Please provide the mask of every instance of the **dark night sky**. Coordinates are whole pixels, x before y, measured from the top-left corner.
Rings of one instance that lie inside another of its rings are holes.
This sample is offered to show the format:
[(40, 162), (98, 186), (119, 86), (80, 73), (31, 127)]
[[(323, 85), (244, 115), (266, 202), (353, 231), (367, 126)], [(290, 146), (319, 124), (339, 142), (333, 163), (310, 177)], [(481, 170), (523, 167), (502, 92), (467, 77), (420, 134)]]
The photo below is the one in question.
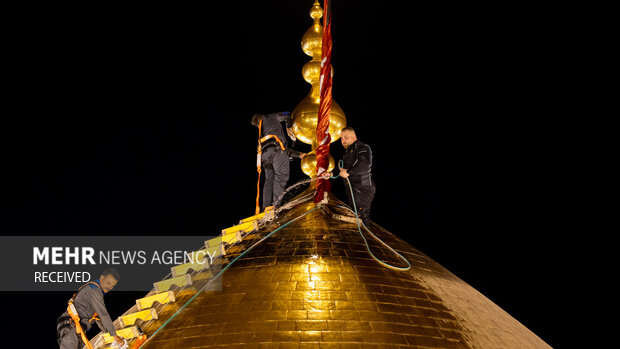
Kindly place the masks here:
[[(56, 8), (59, 16), (48, 16), (46, 8), (20, 15), (19, 26), (11, 36), (9, 113), (5, 113), (3, 153), (7, 204), (3, 212), (4, 235), (211, 235), (253, 213), (256, 180), (255, 159), (256, 130), (249, 122), (252, 114), (292, 110), (310, 89), (301, 76), (302, 65), (310, 59), (300, 50), (300, 38), (312, 22), (308, 15), (312, 0), (302, 1), (252, 1), (213, 5), (197, 13), (192, 9), (108, 9), (71, 16)], [(376, 1), (337, 1), (333, 8), (333, 66), (335, 71), (333, 95), (361, 140), (373, 147), (377, 193), (371, 218), (406, 240), (473, 286), (554, 347), (559, 338), (552, 323), (557, 322), (559, 262), (555, 256), (556, 222), (568, 219), (555, 207), (567, 197), (556, 178), (556, 166), (564, 154), (553, 138), (552, 126), (540, 116), (540, 91), (525, 86), (544, 84), (533, 72), (532, 53), (520, 44), (520, 35), (471, 9), (417, 7), (405, 8)], [(69, 294), (12, 294), (38, 311), (41, 347), (54, 347), (55, 320)], [(113, 318), (128, 308), (136, 297), (108, 295)], [(292, 183), (303, 178), (298, 159), (292, 163)], [(343, 150), (339, 142), (332, 145), (332, 154), (338, 159)], [(335, 182), (335, 194), (344, 199), (343, 182)], [(299, 150), (308, 150), (307, 145), (297, 144)]]

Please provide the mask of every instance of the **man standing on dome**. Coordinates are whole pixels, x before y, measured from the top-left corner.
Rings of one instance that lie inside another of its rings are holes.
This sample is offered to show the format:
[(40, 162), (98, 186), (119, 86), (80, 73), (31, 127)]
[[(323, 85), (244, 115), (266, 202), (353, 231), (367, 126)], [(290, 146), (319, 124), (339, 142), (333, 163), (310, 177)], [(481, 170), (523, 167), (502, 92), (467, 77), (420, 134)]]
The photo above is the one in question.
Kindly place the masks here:
[[(352, 127), (345, 127), (341, 132), (341, 142), (345, 150), (343, 157), (343, 164), (340, 170), (340, 177), (349, 179), (352, 188), (358, 215), (367, 226), (370, 222), (370, 212), (371, 204), (375, 196), (376, 188), (372, 179), (372, 152), (370, 147), (366, 144), (358, 140), (355, 131)], [(353, 202), (348, 184), (344, 184), (350, 206), (353, 206)], [(331, 176), (331, 173), (325, 173), (321, 176)]]
[(270, 208), (283, 195), (290, 171), (289, 162), (291, 157), (298, 158), (303, 158), (306, 154), (294, 150), (287, 147), (287, 141), (281, 123), (285, 121), (287, 134), (294, 142), (296, 139), (291, 128), (291, 116), (289, 112), (282, 112), (265, 115), (255, 114), (252, 118), (251, 124), (260, 128), (260, 145), (262, 153), (261, 158), (261, 165), (265, 171), (265, 178), (263, 188), (263, 210)]

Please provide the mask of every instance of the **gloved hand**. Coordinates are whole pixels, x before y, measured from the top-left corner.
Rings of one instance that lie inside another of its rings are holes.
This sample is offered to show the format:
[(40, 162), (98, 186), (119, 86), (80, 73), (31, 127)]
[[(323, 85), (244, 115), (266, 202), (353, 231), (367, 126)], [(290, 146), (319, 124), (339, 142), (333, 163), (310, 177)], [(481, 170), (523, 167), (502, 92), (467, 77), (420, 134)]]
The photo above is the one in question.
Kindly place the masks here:
[(128, 348), (128, 344), (127, 340), (118, 336), (114, 336), (114, 341), (111, 346), (113, 347), (111, 348), (126, 349)]
[(293, 128), (286, 128), (287, 133), (292, 140), (295, 141), (296, 141), (296, 137), (292, 129)]

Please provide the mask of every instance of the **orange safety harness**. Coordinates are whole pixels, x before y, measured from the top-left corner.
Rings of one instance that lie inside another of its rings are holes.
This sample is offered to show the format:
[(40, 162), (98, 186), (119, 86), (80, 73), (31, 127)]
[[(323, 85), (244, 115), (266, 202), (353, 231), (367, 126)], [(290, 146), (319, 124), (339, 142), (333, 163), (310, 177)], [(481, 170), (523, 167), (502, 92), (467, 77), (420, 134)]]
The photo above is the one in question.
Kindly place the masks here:
[[(91, 281), (78, 288), (79, 289), (72, 297), (68, 302), (67, 312), (71, 318), (74, 322), (77, 334), (80, 335), (82, 340), (85, 344), (88, 349), (93, 349), (93, 348), (88, 339), (80, 323), (80, 318), (74, 304), (75, 299), (78, 293), (85, 287), (90, 284), (96, 285), (100, 289), (101, 289), (100, 285), (95, 282)], [(92, 317), (88, 321), (89, 323), (96, 320), (99, 321), (100, 319), (97, 313), (94, 313)]]
[(262, 126), (262, 118), (259, 122), (258, 131), (258, 138), (257, 167), (258, 176), (257, 187), (256, 206), (255, 211), (255, 215), (258, 215), (260, 212), (260, 206), (259, 202), (260, 192), (260, 181), (261, 169), (262, 147), (262, 143), (266, 142), (267, 140), (274, 139), (276, 140), (282, 150), (285, 151), (286, 149), (281, 140), (275, 135), (268, 135), (261, 138)]
[(138, 349), (142, 346), (141, 345), (145, 343), (147, 338), (147, 335), (143, 334), (139, 336), (138, 336), (134, 343), (130, 346), (130, 349)]

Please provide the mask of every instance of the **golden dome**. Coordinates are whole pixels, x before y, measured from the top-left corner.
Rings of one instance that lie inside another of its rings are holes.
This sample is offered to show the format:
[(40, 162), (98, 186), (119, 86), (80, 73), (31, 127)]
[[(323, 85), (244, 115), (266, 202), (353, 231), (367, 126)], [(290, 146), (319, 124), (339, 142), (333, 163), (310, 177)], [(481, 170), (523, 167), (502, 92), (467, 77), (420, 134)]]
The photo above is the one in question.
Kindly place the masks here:
[[(183, 287), (162, 293), (153, 292), (155, 297), (166, 296), (148, 307), (158, 315), (138, 319), (133, 326), (123, 328), (144, 332), (150, 339), (141, 348), (147, 349), (188, 348), (507, 348), (552, 348), (479, 292), (397, 236), (375, 224), (371, 224), (372, 233), (411, 262), (411, 269), (403, 271), (386, 268), (372, 257), (401, 268), (404, 263), (391, 250), (370, 236), (365, 240), (359, 233), (355, 218), (342, 208), (344, 204), (328, 192), (328, 203), (317, 207), (313, 200), (315, 189), (309, 189), (276, 210), (277, 214), (273, 221), (254, 225), (249, 231), (233, 231), (230, 245), (224, 244), (225, 257), (220, 255), (208, 268), (182, 274)], [(316, 147), (315, 141), (318, 107), (318, 83), (313, 83), (310, 92), (293, 111), (295, 133), (300, 140)], [(339, 104), (333, 101), (329, 128), (333, 141), (337, 140), (347, 120)], [(307, 32), (306, 47), (315, 59), (317, 28)], [(316, 24), (323, 13), (316, 0), (310, 14)], [(139, 302), (125, 314), (131, 315), (142, 308)], [(309, 80), (313, 81), (314, 68), (312, 64), (307, 67)], [(122, 320), (114, 322), (117, 329), (125, 325)], [(312, 156), (308, 155), (307, 168), (312, 167)], [(314, 174), (313, 169), (304, 172)]]
[[(347, 214), (337, 206), (343, 205), (330, 193), (329, 203), (315, 210), (272, 235), (230, 266), (222, 276), (220, 290), (206, 291), (195, 295), (200, 281), (195, 281), (193, 293), (187, 289), (177, 293), (177, 302), (163, 308), (158, 319), (140, 324), (141, 330), (151, 338), (142, 348), (222, 348), (226, 347), (271, 348), (293, 347), (364, 348), (551, 348), (547, 344), (479, 292), (395, 235), (374, 224), (370, 227), (374, 233), (410, 261), (412, 268), (407, 271), (392, 270), (382, 266), (371, 257), (355, 225), (339, 218)], [(230, 261), (276, 228), (316, 207), (310, 194), (308, 201), (299, 203), (291, 209), (280, 213), (271, 225), (247, 235), (240, 243), (229, 248), (224, 262)], [(368, 243), (374, 255), (385, 262), (399, 267), (405, 264), (383, 245), (368, 235)], [(182, 311), (169, 321), (171, 315), (182, 307)], [(296, 198), (308, 196), (304, 192)]]

